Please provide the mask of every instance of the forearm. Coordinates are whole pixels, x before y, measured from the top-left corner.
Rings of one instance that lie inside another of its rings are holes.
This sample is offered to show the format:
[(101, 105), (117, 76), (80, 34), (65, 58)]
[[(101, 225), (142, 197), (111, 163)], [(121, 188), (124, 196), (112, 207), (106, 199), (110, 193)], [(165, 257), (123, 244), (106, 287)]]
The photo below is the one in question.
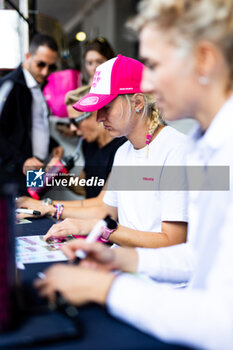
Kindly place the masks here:
[(119, 225), (117, 230), (112, 233), (110, 237), (110, 241), (117, 244), (121, 246), (136, 247), (152, 248), (156, 248), (168, 246), (175, 244), (181, 243), (179, 240), (175, 241), (170, 239), (168, 235), (165, 233), (148, 232), (135, 230)]
[(114, 263), (116, 267), (117, 270), (125, 272), (136, 273), (138, 269), (138, 253), (136, 249), (132, 248), (123, 248), (119, 247), (111, 250), (114, 252)]
[(69, 186), (69, 190), (70, 190), (77, 195), (79, 195), (85, 197), (86, 195), (86, 191), (85, 186), (81, 186), (78, 184), (74, 186), (74, 185)]
[(54, 200), (53, 203), (53, 204), (62, 203), (66, 209), (66, 207), (72, 208), (70, 207), (80, 208), (84, 207), (84, 208), (88, 207), (99, 206), (102, 204), (102, 199), (98, 196), (99, 197), (85, 199), (81, 200), (63, 201), (58, 201)]
[[(106, 208), (102, 206), (97, 207), (81, 208), (83, 207), (76, 208), (78, 207), (67, 207), (65, 206), (62, 212), (62, 214), (61, 218), (64, 219), (68, 218), (83, 219), (88, 219), (97, 218), (101, 219), (105, 217), (105, 216), (109, 214)], [(55, 213), (55, 209), (53, 205), (51, 205), (47, 207), (47, 215), (53, 216)], [(56, 203), (60, 203), (62, 202), (58, 202)]]
[(188, 282), (190, 279), (194, 270), (196, 261), (194, 253), (189, 244), (180, 244), (174, 246), (156, 249), (140, 248), (134, 248), (118, 247), (112, 250), (114, 254), (114, 269), (125, 272), (136, 273), (143, 273), (157, 280), (172, 283)]
[(164, 281), (173, 283), (188, 282), (192, 276), (196, 263), (196, 257), (195, 253), (189, 243), (185, 243), (157, 249), (136, 248), (138, 259), (137, 272), (145, 274), (155, 279), (160, 281)]
[(85, 219), (97, 218), (101, 219), (105, 217), (105, 216), (109, 214), (106, 208), (102, 206), (98, 206), (96, 207), (86, 207), (88, 208), (82, 207), (77, 208), (73, 207), (64, 207), (64, 209), (62, 215), (62, 219), (68, 218)]

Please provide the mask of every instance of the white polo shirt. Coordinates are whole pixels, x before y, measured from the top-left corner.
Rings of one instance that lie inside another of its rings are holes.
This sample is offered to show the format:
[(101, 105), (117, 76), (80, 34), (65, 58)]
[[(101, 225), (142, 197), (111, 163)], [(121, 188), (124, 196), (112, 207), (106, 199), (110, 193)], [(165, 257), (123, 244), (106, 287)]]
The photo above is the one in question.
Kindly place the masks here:
[[(107, 305), (110, 313), (130, 323), (140, 329), (165, 341), (189, 345), (202, 349), (233, 350), (233, 186), (233, 174), (231, 170), (230, 175), (230, 191), (201, 191), (194, 193), (191, 199), (189, 232), (190, 238), (187, 244), (157, 249), (148, 249), (138, 248), (139, 260), (138, 271), (147, 273), (155, 279), (163, 280), (186, 281), (191, 277), (189, 287), (181, 290), (167, 289), (161, 289), (159, 285), (148, 283), (128, 274), (123, 274), (115, 280), (108, 296)], [(197, 129), (192, 136), (193, 150), (189, 158), (189, 164), (195, 161), (199, 164), (208, 165), (229, 165), (233, 170), (233, 97), (231, 97), (220, 110), (204, 135)]]
[(40, 86), (29, 72), (24, 68), (23, 71), (27, 86), (30, 90), (32, 94), (32, 148), (33, 156), (37, 157), (43, 161), (48, 156), (49, 146), (49, 142), (50, 134), (49, 129), (48, 112), (48, 108), (42, 92)]

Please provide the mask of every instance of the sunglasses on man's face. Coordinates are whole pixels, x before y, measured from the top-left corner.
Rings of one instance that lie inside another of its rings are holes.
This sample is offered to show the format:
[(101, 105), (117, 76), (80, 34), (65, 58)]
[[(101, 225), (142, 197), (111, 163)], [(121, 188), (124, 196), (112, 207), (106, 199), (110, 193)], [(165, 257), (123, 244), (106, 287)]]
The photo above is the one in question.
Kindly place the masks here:
[(70, 124), (72, 124), (76, 127), (78, 127), (78, 124), (82, 121), (86, 119), (91, 116), (92, 113), (91, 112), (88, 112), (84, 113), (81, 115), (74, 118), (71, 118), (70, 120)]
[(48, 70), (52, 72), (52, 71), (56, 71), (57, 67), (57, 65), (55, 64), (48, 64), (42, 61), (37, 61), (39, 62), (36, 62), (37, 67), (42, 69), (46, 67), (48, 67)]

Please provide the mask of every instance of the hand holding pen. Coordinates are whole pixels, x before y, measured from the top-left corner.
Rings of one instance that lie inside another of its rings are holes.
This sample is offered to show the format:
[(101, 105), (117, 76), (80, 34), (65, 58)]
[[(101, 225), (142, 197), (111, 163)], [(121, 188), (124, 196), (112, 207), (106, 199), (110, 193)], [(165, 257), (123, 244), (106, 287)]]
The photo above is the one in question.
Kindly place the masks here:
[[(112, 229), (116, 229), (117, 225), (118, 224), (114, 221), (116, 220), (111, 219), (109, 215), (107, 215), (103, 220), (99, 220), (88, 235), (85, 240), (86, 243), (92, 243), (97, 241), (100, 236), (101, 236), (104, 229), (105, 228)], [(87, 254), (83, 250), (79, 249), (77, 251), (76, 249), (75, 256), (76, 256), (73, 262), (76, 264), (78, 264), (81, 260), (85, 258)]]
[[(90, 243), (86, 242), (86, 240), (82, 239), (75, 239), (62, 246), (61, 250), (64, 251), (63, 252), (71, 262), (73, 265), (77, 265), (77, 260), (81, 267), (97, 269), (102, 269), (108, 271), (114, 270), (119, 267), (116, 265), (116, 249), (111, 249), (105, 245), (101, 243), (94, 243), (96, 242)], [(77, 255), (82, 255), (86, 257), (83, 259), (77, 258)]]
[[(82, 268), (78, 269), (75, 266), (84, 258), (88, 252), (87, 249), (82, 250), (76, 248), (73, 253), (70, 250), (70, 255), (73, 262), (72, 266), (61, 264), (56, 264), (43, 273), (39, 273), (38, 276), (40, 279), (35, 281), (35, 285), (39, 290), (41, 296), (49, 298), (56, 305), (58, 309), (63, 310), (66, 314), (70, 307), (69, 301), (75, 304), (78, 298), (78, 304), (88, 302), (88, 294), (84, 293), (80, 293), (78, 297), (76, 291), (80, 286), (80, 281), (84, 287), (83, 290), (86, 290), (90, 283), (97, 277), (95, 271), (89, 271), (89, 274), (93, 275), (91, 279), (89, 279), (87, 270)], [(85, 244), (89, 246), (91, 241), (92, 242), (96, 241), (102, 234), (103, 226), (108, 227), (112, 227), (113, 224), (109, 216), (104, 219), (97, 222), (97, 223), (87, 237)], [(105, 247), (106, 251), (105, 260), (111, 259), (114, 254), (110, 249)], [(110, 283), (113, 278), (108, 276), (106, 281)], [(68, 244), (62, 249), (69, 251)], [(105, 273), (103, 273), (102, 279), (106, 279)], [(66, 288), (68, 288), (68, 294), (66, 294)], [(103, 245), (99, 244), (99, 248)], [(69, 295), (68, 300), (66, 295)], [(80, 240), (76, 240), (71, 243)]]
[(17, 208), (15, 211), (16, 214), (26, 214), (40, 216), (41, 214), (41, 212), (37, 210), (22, 208)]
[(35, 208), (30, 209), (28, 208), (19, 208), (15, 209), (15, 214), (16, 214), (18, 219), (29, 218), (38, 218), (45, 215), (49, 215), (49, 210), (51, 209), (47, 206), (41, 205), (37, 205), (37, 207)]

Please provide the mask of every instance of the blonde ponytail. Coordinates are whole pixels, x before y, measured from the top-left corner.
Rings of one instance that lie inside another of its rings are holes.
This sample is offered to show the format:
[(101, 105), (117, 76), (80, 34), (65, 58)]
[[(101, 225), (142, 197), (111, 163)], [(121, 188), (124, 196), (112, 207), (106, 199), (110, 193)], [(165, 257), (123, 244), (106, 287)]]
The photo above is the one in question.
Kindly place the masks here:
[(152, 139), (152, 137), (154, 133), (160, 124), (163, 124), (162, 118), (161, 117), (160, 112), (156, 104), (156, 101), (154, 95), (150, 94), (144, 94), (144, 96), (145, 102), (143, 115), (146, 117), (149, 117), (150, 121), (146, 139), (146, 143), (148, 146)]

